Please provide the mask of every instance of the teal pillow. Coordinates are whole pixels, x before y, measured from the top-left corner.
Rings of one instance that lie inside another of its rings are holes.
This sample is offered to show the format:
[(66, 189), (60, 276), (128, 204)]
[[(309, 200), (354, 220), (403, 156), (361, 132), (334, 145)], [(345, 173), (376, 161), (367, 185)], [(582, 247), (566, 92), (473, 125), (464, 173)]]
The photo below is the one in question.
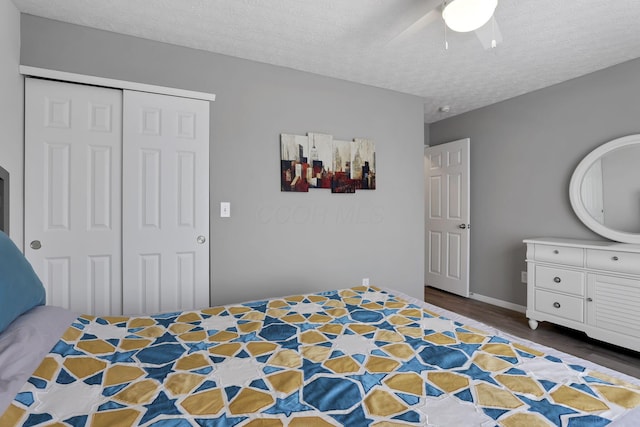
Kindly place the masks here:
[(25, 312), (38, 305), (44, 305), (46, 297), (45, 290), (40, 280), (23, 254), (8, 236), (0, 230), (0, 333), (15, 319)]

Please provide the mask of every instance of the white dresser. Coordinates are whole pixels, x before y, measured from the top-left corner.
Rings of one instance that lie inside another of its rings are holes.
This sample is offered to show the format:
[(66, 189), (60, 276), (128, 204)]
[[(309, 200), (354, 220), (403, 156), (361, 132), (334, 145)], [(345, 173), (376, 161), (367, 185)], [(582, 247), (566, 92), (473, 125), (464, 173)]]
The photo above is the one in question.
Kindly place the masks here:
[(593, 338), (640, 352), (640, 245), (622, 243), (551, 238), (524, 239), (527, 246), (527, 315), (530, 327), (536, 329), (539, 321), (548, 321), (582, 331)]

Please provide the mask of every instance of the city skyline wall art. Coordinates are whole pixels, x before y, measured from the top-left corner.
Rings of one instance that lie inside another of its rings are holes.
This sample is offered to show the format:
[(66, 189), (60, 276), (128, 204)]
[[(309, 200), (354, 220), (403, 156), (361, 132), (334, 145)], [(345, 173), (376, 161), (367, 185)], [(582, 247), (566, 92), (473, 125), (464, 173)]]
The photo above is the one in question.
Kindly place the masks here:
[(284, 134), (280, 136), (281, 160), (281, 191), (288, 192), (307, 192), (311, 189), (330, 189), (332, 193), (353, 193), (358, 190), (374, 190), (376, 186), (375, 142), (365, 138), (355, 138), (351, 141), (334, 139), (332, 135), (317, 133), (309, 133), (305, 135)]

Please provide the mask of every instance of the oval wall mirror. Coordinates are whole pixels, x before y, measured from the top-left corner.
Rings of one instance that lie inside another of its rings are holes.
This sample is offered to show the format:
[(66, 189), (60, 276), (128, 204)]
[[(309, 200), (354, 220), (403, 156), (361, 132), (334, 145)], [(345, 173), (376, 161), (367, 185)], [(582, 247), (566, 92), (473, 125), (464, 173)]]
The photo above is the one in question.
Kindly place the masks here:
[(583, 223), (593, 231), (604, 237), (620, 242), (640, 244), (640, 135), (630, 135), (605, 143), (590, 153), (577, 165), (570, 182), (570, 202), (576, 214)]

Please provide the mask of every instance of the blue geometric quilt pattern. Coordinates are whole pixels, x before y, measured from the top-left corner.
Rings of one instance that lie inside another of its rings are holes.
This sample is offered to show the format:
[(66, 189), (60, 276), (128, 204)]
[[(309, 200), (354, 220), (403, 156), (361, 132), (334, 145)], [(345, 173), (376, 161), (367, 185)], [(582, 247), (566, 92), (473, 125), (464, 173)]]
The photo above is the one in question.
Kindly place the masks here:
[(504, 339), (448, 319), (376, 287), (354, 288), (197, 310), (142, 317), (104, 317), (80, 316), (67, 330), (0, 419), (1, 426), (134, 426), (390, 426), (403, 425), (426, 426), (603, 426), (640, 405), (640, 391), (638, 387)]

